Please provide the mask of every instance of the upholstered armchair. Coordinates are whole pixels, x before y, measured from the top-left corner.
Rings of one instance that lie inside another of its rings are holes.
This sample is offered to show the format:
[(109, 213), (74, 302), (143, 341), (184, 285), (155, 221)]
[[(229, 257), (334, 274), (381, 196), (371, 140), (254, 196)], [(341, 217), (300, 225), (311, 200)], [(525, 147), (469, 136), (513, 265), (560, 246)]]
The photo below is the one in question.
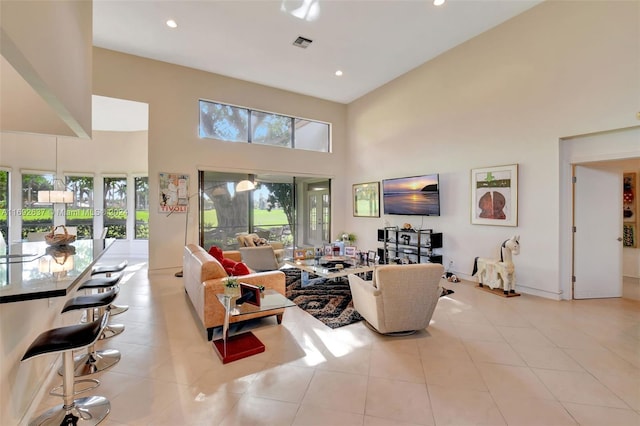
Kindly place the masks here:
[(268, 242), (260, 237), (256, 234), (242, 234), (237, 236), (239, 247), (238, 249), (242, 257), (242, 261), (251, 269), (258, 272), (263, 271), (276, 270), (284, 265), (284, 248), (282, 243), (278, 242)]
[(394, 265), (382, 265), (377, 267), (374, 272), (372, 281), (366, 281), (358, 276), (352, 274), (348, 276), (354, 307), (374, 329), (383, 334), (422, 330), (428, 326), (440, 296), (441, 290), (439, 283), (444, 271), (443, 265), (424, 262), (423, 264)]

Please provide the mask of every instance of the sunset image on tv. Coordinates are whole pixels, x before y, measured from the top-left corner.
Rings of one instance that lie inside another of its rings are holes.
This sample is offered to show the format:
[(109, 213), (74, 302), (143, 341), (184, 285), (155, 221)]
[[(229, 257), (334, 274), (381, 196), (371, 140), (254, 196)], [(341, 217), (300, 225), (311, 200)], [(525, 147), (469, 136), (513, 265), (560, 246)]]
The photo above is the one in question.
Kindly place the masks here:
[(428, 215), (437, 216), (440, 214), (439, 197), (439, 177), (437, 174), (403, 178), (389, 179), (383, 181), (383, 198), (385, 214), (420, 215)]

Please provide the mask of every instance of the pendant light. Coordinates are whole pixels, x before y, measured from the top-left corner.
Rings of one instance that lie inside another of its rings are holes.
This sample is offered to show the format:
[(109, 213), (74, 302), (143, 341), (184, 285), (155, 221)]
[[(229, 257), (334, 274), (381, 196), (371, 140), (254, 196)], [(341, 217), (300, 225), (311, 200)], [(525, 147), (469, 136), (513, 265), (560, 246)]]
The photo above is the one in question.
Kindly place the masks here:
[(74, 195), (72, 191), (67, 190), (66, 186), (62, 180), (57, 178), (58, 168), (58, 138), (56, 138), (55, 147), (55, 177), (53, 180), (53, 190), (42, 190), (38, 191), (38, 203), (64, 203), (66, 204), (73, 203), (74, 199)]

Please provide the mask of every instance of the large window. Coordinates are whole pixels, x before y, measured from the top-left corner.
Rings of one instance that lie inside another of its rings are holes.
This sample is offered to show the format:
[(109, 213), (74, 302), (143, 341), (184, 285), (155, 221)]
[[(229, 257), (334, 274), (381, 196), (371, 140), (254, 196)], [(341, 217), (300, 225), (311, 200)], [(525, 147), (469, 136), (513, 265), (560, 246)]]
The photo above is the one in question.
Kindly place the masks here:
[(127, 237), (126, 227), (127, 215), (127, 181), (126, 177), (104, 177), (104, 227), (108, 227), (107, 238), (126, 239)]
[(135, 191), (135, 239), (148, 239), (149, 235), (149, 203), (148, 194), (149, 192), (148, 177), (144, 176), (144, 177), (134, 177)]
[(8, 230), (9, 194), (9, 171), (0, 170), (0, 232), (3, 238), (0, 238), (0, 240), (9, 241)]
[(38, 190), (54, 190), (53, 182), (54, 178), (53, 174), (23, 174), (22, 177), (22, 239), (28, 239), (28, 234), (36, 232), (48, 232), (52, 229), (54, 209), (52, 204), (42, 204), (38, 203)]
[(225, 141), (250, 143), (324, 152), (330, 152), (330, 124), (265, 112), (207, 101), (200, 100), (200, 118), (199, 133), (201, 138), (212, 138)]
[(66, 205), (66, 213), (65, 222), (67, 226), (75, 226), (77, 229), (77, 239), (93, 239), (94, 203), (94, 178), (91, 176), (66, 176), (65, 180), (66, 188), (74, 193), (74, 199), (72, 204)]
[(289, 246), (293, 240), (291, 229), (294, 218), (294, 191), (293, 178), (289, 178), (289, 182), (267, 182), (263, 180), (257, 182), (257, 189), (253, 191), (241, 192), (235, 191), (236, 184), (241, 180), (247, 179), (248, 175), (211, 172), (200, 172), (199, 178), (200, 190), (200, 226), (202, 246), (208, 248), (213, 245), (226, 249), (232, 249), (237, 248), (237, 234), (244, 232), (254, 232), (268, 240), (275, 241), (281, 241)]

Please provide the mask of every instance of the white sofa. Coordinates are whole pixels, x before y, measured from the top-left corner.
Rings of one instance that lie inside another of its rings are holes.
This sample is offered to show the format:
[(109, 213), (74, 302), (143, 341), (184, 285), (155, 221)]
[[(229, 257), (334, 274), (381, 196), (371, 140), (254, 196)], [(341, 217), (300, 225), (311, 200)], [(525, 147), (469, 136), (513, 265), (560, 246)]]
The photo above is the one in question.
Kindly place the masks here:
[[(184, 247), (183, 260), (183, 277), (185, 290), (196, 312), (207, 332), (208, 341), (212, 339), (214, 328), (222, 325), (224, 320), (225, 312), (223, 305), (218, 301), (216, 294), (224, 293), (226, 279), (228, 275), (220, 262), (201, 247), (194, 244), (190, 244)], [(254, 273), (237, 277), (239, 281), (255, 285), (261, 285), (268, 289), (273, 289), (285, 295), (286, 284), (284, 272), (279, 271), (268, 271), (270, 272)], [(277, 309), (230, 318), (230, 323), (261, 317), (275, 315), (279, 324), (282, 320), (284, 309)], [(223, 256), (237, 261), (241, 261), (239, 251), (225, 251)]]
[(358, 276), (352, 274), (348, 276), (354, 307), (374, 329), (383, 334), (413, 331), (424, 329), (428, 326), (442, 290), (439, 285), (444, 269), (442, 265), (429, 263), (421, 264), (395, 265), (382, 265), (377, 267), (374, 272), (372, 281), (366, 281)]

